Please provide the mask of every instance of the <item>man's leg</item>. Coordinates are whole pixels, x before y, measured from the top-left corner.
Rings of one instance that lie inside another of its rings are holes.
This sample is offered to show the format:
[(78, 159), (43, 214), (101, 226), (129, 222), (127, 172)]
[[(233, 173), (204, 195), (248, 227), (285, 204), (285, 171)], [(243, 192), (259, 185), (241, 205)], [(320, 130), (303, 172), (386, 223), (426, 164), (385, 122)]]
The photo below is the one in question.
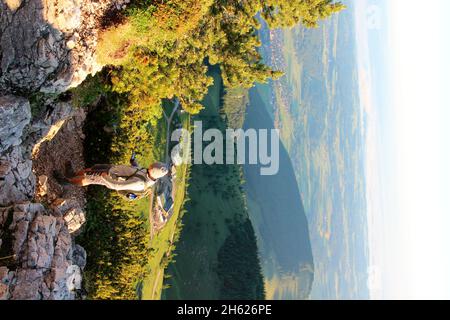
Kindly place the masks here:
[(104, 177), (107, 173), (92, 168), (88, 168), (83, 170), (76, 173), (74, 177), (68, 179), (68, 180), (71, 184), (83, 187), (85, 186), (92, 185), (100, 185), (108, 187), (109, 185), (107, 181), (106, 181)]
[(72, 177), (67, 179), (71, 184), (83, 187), (92, 184), (86, 173), (89, 172), (90, 169), (86, 169), (78, 172)]

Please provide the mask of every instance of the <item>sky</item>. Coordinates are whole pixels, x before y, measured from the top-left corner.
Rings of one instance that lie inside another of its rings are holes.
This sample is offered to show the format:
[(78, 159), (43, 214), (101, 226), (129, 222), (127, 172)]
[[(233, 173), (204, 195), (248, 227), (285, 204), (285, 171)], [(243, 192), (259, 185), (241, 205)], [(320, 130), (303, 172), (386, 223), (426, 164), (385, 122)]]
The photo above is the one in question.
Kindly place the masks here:
[[(371, 267), (369, 270), (372, 299), (450, 299), (450, 77), (450, 20), (445, 16), (450, 10), (450, 0), (430, 0), (426, 2), (415, 0), (356, 0), (357, 17), (365, 17), (356, 21), (360, 76), (360, 90), (363, 108), (367, 114), (367, 169), (370, 258)], [(373, 48), (370, 44), (373, 33), (384, 33), (378, 49), (387, 53), (386, 62), (378, 57), (373, 61)], [(374, 76), (384, 69), (384, 77)]]

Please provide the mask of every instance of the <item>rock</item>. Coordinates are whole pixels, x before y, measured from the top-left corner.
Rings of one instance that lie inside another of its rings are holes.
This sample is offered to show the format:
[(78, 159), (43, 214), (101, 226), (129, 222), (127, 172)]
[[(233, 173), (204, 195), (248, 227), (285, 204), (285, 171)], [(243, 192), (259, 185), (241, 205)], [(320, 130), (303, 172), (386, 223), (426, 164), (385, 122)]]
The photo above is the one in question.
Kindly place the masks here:
[(86, 221), (85, 213), (83, 209), (81, 204), (75, 199), (57, 199), (52, 205), (54, 212), (60, 216), (62, 216), (65, 222), (67, 227), (70, 234), (75, 234), (79, 231)]
[(21, 0), (4, 0), (0, 4), (0, 92), (35, 92), (60, 93), (81, 83), (87, 75), (97, 73), (103, 66), (97, 63), (95, 53), (100, 20), (108, 9), (124, 1), (118, 0), (99, 0), (93, 1), (71, 0), (49, 0), (43, 1)]
[(23, 98), (10, 95), (0, 97), (0, 154), (12, 146), (16, 146), (20, 144), (23, 130), (30, 121), (31, 117), (31, 111), (29, 102)]
[(80, 267), (81, 270), (85, 270), (84, 269), (86, 265), (87, 254), (84, 248), (77, 244), (72, 248), (72, 263)]
[(47, 195), (48, 189), (48, 177), (44, 175), (40, 175), (38, 179), (38, 190), (37, 192), (38, 196), (43, 197), (46, 195)]
[[(68, 160), (67, 155), (73, 153), (77, 170), (84, 167), (82, 153), (83, 125), (85, 114), (83, 110), (75, 110), (69, 102), (57, 102), (50, 96), (41, 107), (45, 107), (46, 111), (30, 123), (32, 117), (30, 104), (26, 99), (16, 96), (39, 92), (50, 93), (60, 93), (79, 84), (90, 74), (94, 74), (103, 67), (96, 62), (95, 52), (100, 21), (105, 12), (113, 7), (124, 8), (130, 0), (99, 0), (93, 1), (71, 0), (2, 0), (0, 6), (0, 109), (0, 248), (11, 253), (16, 265), (13, 272), (4, 267), (0, 267), (0, 299), (74, 299), (76, 290), (81, 288), (82, 271), (86, 265), (86, 251), (74, 243), (74, 236), (85, 222), (83, 191), (63, 189), (67, 198), (49, 208), (32, 200), (51, 202), (62, 194), (61, 188), (52, 177), (52, 171), (46, 170), (60, 169), (63, 165), (61, 159)], [(36, 196), (36, 173), (38, 177), (38, 191)], [(56, 164), (47, 167), (46, 163)]]
[(5, 206), (22, 201), (30, 200), (33, 196), (35, 187), (35, 177), (32, 172), (32, 162), (24, 152), (22, 146), (17, 146), (9, 149), (9, 152), (3, 155), (0, 155), (0, 162), (10, 169), (5, 171), (6, 175), (0, 179), (0, 184), (2, 191), (0, 194), (0, 206)]
[(63, 216), (67, 214), (70, 210), (75, 208), (76, 209), (81, 208), (79, 203), (78, 203), (77, 199), (67, 199), (59, 198), (52, 203), (51, 206), (55, 213), (61, 216)]
[[(29, 104), (26, 100), (12, 96), (2, 97), (3, 104), (0, 109), (5, 119), (0, 119), (0, 139), (2, 147), (0, 154), (0, 184), (2, 191), (0, 194), (0, 206), (4, 206), (23, 201), (27, 201), (33, 198), (35, 192), (36, 182), (36, 178), (33, 173), (33, 164), (31, 157), (36, 156), (39, 152), (41, 145), (55, 138), (67, 121), (70, 123), (77, 121), (77, 127), (69, 133), (79, 136), (78, 128), (82, 128), (82, 123), (85, 117), (84, 111), (74, 109), (70, 103), (64, 102), (59, 102), (48, 104), (46, 113), (35, 119), (23, 130), (25, 122), (28, 124), (30, 115)], [(48, 192), (49, 182), (45, 183), (44, 178), (39, 185), (39, 193), (43, 194)], [(20, 114), (24, 115), (25, 121), (21, 121)]]
[[(2, 227), (12, 231), (13, 239), (11, 250), (19, 267), (8, 287), (7, 299), (75, 299), (75, 291), (81, 287), (81, 270), (86, 266), (86, 254), (83, 248), (75, 246), (71, 233), (76, 234), (85, 221), (83, 209), (85, 199), (70, 192), (71, 198), (57, 200), (48, 208), (36, 203), (32, 203), (26, 200), (32, 199), (36, 191), (34, 171), (38, 174), (38, 192), (41, 196), (46, 194), (47, 201), (53, 201), (56, 191), (51, 189), (51, 178), (48, 171), (41, 171), (58, 165), (63, 166), (65, 162), (57, 163), (63, 157), (59, 152), (67, 156), (72, 150), (65, 145), (68, 141), (65, 136), (80, 136), (85, 116), (84, 111), (72, 108), (71, 104), (66, 102), (49, 102), (47, 106), (47, 110), (26, 127), (22, 144), (10, 148), (1, 155), (0, 169), (4, 179), (0, 196), (0, 205), (10, 205), (12, 224)], [(42, 150), (53, 155), (49, 158), (42, 155)], [(2, 221), (6, 221), (6, 213), (0, 216)], [(36, 294), (28, 294), (26, 290), (32, 290)], [(59, 135), (63, 133), (62, 141)], [(64, 143), (64, 149), (59, 145)], [(72, 252), (76, 248), (76, 255)], [(29, 156), (33, 156), (33, 162)], [(47, 165), (51, 162), (52, 166)]]
[(43, 270), (37, 269), (20, 269), (16, 274), (15, 279), (16, 281), (14, 286), (10, 286), (9, 290), (11, 295), (11, 300), (39, 300), (41, 297), (41, 289), (43, 282)]
[(0, 162), (6, 167), (10, 169), (5, 171), (6, 175), (0, 179), (0, 183), (2, 190), (0, 194), (0, 206), (5, 206), (22, 201), (26, 201), (32, 198), (35, 190), (35, 177), (32, 172), (32, 162), (26, 154), (21, 146), (10, 147), (7, 153), (0, 155)]
[(37, 139), (28, 142), (35, 144), (32, 150), (32, 155), (35, 156), (39, 151), (41, 145), (47, 141), (51, 141), (55, 137), (66, 122), (66, 121), (72, 117), (74, 111), (71, 104), (63, 102), (59, 102), (51, 105), (43, 117), (34, 120), (31, 126), (30, 130)]
[(8, 285), (1, 282), (0, 283), (0, 300), (7, 300), (9, 297), (9, 287)]
[(29, 199), (34, 194), (35, 179), (32, 173), (32, 163), (25, 153), (21, 145), (24, 128), (28, 126), (31, 118), (31, 114), (29, 102), (23, 98), (10, 95), (0, 97), (0, 184), (2, 191), (0, 194), (0, 206), (4, 206), (12, 203)]
[(7, 299), (74, 299), (76, 290), (81, 289), (81, 271), (86, 262), (86, 253), (83, 248), (74, 244), (62, 216), (53, 215), (51, 209), (45, 209), (42, 204), (28, 203), (13, 206), (13, 219), (9, 228), (13, 233), (13, 250), (17, 257), (18, 269), (12, 273), (5, 267), (0, 267), (0, 298)]
[(82, 287), (82, 281), (81, 270), (79, 266), (75, 265), (72, 265), (67, 268), (66, 273), (66, 283), (67, 289), (71, 292), (75, 292), (76, 290), (80, 290)]
[(9, 162), (8, 161), (0, 160), (0, 179), (3, 178), (5, 178), (11, 171), (11, 166)]
[(5, 2), (9, 9), (14, 12), (15, 11), (19, 8), (22, 2), (22, 0), (5, 0)]
[(64, 219), (67, 225), (68, 229), (71, 234), (76, 232), (79, 231), (86, 221), (85, 215), (84, 211), (79, 208), (72, 208), (74, 209), (70, 209), (64, 216)]

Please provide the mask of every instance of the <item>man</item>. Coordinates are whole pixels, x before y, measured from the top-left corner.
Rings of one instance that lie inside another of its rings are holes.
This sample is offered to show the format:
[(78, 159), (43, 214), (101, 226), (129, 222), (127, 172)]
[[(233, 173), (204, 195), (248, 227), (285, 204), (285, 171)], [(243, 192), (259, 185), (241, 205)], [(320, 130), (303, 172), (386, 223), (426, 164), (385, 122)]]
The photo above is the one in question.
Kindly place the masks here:
[(101, 185), (113, 190), (117, 191), (131, 200), (135, 200), (141, 195), (145, 195), (148, 190), (161, 178), (168, 174), (168, 169), (166, 165), (162, 163), (153, 163), (148, 169), (139, 167), (136, 161), (134, 152), (129, 165), (94, 165), (93, 167), (82, 170), (74, 174), (67, 178), (58, 177), (55, 173), (55, 177), (64, 184), (70, 184), (84, 187), (90, 185)]

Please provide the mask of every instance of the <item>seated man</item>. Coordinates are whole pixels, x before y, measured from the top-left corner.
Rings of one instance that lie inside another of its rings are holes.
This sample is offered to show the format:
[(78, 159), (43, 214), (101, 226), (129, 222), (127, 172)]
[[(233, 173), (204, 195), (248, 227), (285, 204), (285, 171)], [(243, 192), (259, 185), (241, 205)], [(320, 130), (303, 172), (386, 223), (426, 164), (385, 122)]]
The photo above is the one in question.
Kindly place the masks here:
[(93, 167), (82, 170), (74, 174), (67, 178), (56, 177), (58, 180), (75, 185), (81, 186), (96, 185), (101, 185), (113, 190), (119, 191), (119, 193), (132, 200), (136, 199), (139, 195), (144, 194), (161, 178), (168, 174), (168, 169), (166, 165), (162, 163), (153, 163), (148, 169), (139, 167), (134, 154), (130, 160), (130, 165), (94, 165)]

